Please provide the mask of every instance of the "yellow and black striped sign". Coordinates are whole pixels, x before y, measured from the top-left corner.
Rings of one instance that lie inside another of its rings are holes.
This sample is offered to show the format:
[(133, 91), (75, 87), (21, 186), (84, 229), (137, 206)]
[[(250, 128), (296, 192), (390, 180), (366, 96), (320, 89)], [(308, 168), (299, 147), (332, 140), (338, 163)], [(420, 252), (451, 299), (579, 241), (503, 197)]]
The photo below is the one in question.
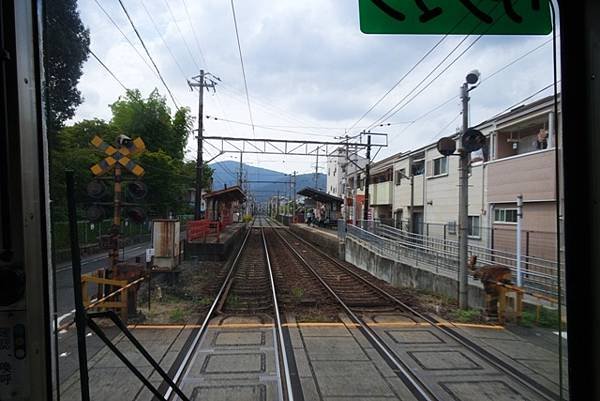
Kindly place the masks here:
[(90, 169), (95, 176), (99, 176), (104, 174), (112, 169), (118, 163), (137, 176), (142, 176), (144, 173), (144, 169), (138, 164), (130, 158), (130, 156), (143, 152), (146, 148), (142, 139), (138, 137), (126, 145), (123, 145), (118, 149), (102, 140), (99, 136), (95, 136), (91, 141), (91, 144), (108, 155), (106, 158), (90, 167)]

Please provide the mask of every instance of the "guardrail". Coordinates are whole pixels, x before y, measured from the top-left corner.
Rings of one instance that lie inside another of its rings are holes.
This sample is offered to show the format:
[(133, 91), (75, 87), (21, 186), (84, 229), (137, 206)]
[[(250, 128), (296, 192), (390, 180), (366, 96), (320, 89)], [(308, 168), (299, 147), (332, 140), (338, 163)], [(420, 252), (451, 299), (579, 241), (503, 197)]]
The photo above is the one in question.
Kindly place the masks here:
[[(359, 239), (368, 243), (370, 247), (376, 250), (385, 257), (398, 261), (411, 261), (414, 265), (423, 267), (438, 273), (442, 270), (451, 273), (458, 274), (458, 242), (429, 237), (422, 235), (400, 230), (372, 221), (361, 221), (360, 226), (348, 225), (347, 235)], [(558, 266), (556, 262), (533, 257), (523, 257), (522, 262), (523, 269), (522, 271), (523, 287), (529, 290), (549, 295), (554, 297), (558, 295), (557, 276)], [(469, 255), (477, 255), (479, 263), (486, 265), (496, 264), (508, 267), (516, 279), (516, 268), (517, 260), (515, 255), (508, 252), (500, 251), (474, 245), (469, 245)]]

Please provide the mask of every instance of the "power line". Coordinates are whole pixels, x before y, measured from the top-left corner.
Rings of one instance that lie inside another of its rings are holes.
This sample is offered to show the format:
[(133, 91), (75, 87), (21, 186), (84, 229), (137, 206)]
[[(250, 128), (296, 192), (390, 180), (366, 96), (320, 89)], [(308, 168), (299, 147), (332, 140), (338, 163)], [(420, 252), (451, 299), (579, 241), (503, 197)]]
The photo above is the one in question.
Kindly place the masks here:
[[(332, 138), (335, 136), (333, 135), (317, 134), (315, 133), (290, 130), (270, 127), (271, 126), (254, 124), (254, 127), (279, 132), (295, 133), (298, 134), (314, 136), (319, 136)], [(251, 124), (244, 122), (227, 119), (210, 116), (206, 116), (207, 119), (218, 121), (222, 121), (230, 123), (238, 124), (240, 125), (251, 126)]]
[[(384, 114), (367, 128), (370, 129), (389, 118), (394, 116), (399, 110), (395, 109), (403, 102), (427, 80), (430, 76), (434, 74), (437, 69), (447, 61), (450, 57), (466, 40), (469, 36), (467, 35), (434, 67), (413, 89)], [(460, 55), (451, 62), (442, 72), (443, 73), (461, 57), (465, 52), (464, 50)], [(469, 46), (466, 50), (470, 49), (483, 35), (479, 35)], [(438, 77), (441, 75), (440, 73)], [(436, 77), (434, 80), (438, 78)]]
[(139, 51), (133, 43), (123, 31), (116, 22), (98, 0), (93, 0), (97, 5), (106, 16), (109, 20), (116, 28), (129, 44), (144, 63), (152, 72), (156, 77), (156, 73), (152, 67)]
[(413, 71), (448, 37), (448, 34), (446, 34), (415, 63), (403, 76), (374, 103), (354, 124), (348, 128), (348, 131), (352, 130), (357, 124), (361, 121), (392, 92), (395, 88), (399, 86), (407, 77)]
[[(488, 76), (484, 77), (479, 85), (480, 86), (485, 82), (490, 80), (491, 78), (504, 71), (509, 67), (513, 65), (517, 62), (532, 54), (547, 44), (551, 43), (551, 39), (550, 39), (529, 50), (520, 56), (501, 67), (497, 70), (492, 73)], [(426, 112), (420, 115), (410, 122), (410, 126), (417, 122), (430, 115), (434, 112), (440, 109), (451, 102), (457, 100), (456, 96), (453, 96)], [(399, 133), (401, 133), (405, 131), (408, 127), (407, 127)]]
[(241, 47), (238, 28), (237, 21), (234, 4), (234, 0), (230, 1), (231, 6), (234, 24), (240, 60), (242, 71), (247, 102), (250, 120), (252, 127), (253, 136), (255, 135), (255, 131), (250, 102), (248, 89), (246, 76)]
[(432, 141), (436, 139), (440, 136), (444, 134), (449, 127), (460, 117), (461, 117), (462, 113), (458, 113), (455, 117), (440, 130), (430, 141)]
[(123, 0), (118, 0), (120, 5), (127, 17), (127, 18), (135, 32), (147, 55), (155, 68), (158, 75), (160, 79), (167, 91), (172, 101), (177, 109), (180, 109), (170, 89), (166, 83), (156, 64), (154, 60), (150, 54), (141, 36), (122, 1)]
[(195, 41), (197, 49), (198, 50), (203, 62), (206, 67), (208, 67), (208, 64), (204, 54), (200, 45), (200, 41), (199, 40), (193, 23), (192, 20), (186, 0), (182, 0), (183, 2), (186, 13)]
[(161, 39), (162, 42), (167, 49), (173, 60), (184, 78), (187, 76), (171, 49), (165, 40), (156, 23), (154, 19), (144, 3), (144, 0), (139, 0), (145, 12), (149, 18), (157, 33)]
[(192, 61), (195, 65), (197, 70), (200, 70), (200, 67), (196, 59), (193, 55), (189, 46), (183, 34), (175, 17), (169, 4), (169, 0), (165, 0), (163, 1), (167, 8), (170, 15), (183, 42)]
[[(456, 47), (423, 79), (403, 98), (367, 129), (372, 128), (382, 121), (393, 116), (400, 110), (405, 107), (417, 97), (421, 93), (434, 82), (457, 61), (475, 44), (501, 19), (501, 17), (493, 22), (483, 34), (481, 34), (465, 49), (430, 82), (406, 103), (404, 105), (397, 109), (396, 108), (435, 72), (462, 44), (470, 35), (466, 35)], [(480, 23), (470, 32), (472, 33), (482, 24)], [(493, 7), (491, 11), (493, 11), (498, 7), (499, 3)]]
[(129, 91), (129, 90), (116, 76), (104, 63), (90, 48), (89, 50), (90, 54), (94, 57), (105, 70), (114, 78), (125, 91)]
[[(129, 90), (118, 78), (108, 66), (103, 62), (99, 56), (90, 49), (88, 49), (90, 53), (93, 57), (111, 76), (125, 91)], [(72, 28), (68, 26), (65, 25), (62, 21), (58, 20), (56, 21), (65, 29), (70, 30), (74, 32)]]
[[(555, 83), (554, 82), (539, 90), (522, 100), (507, 108), (493, 116), (492, 119), (512, 110), (518, 106), (534, 97), (539, 94), (552, 87)], [(556, 83), (557, 84), (561, 82), (559, 79)]]
[[(261, 108), (266, 112), (274, 116), (281, 118), (301, 124), (310, 125), (311, 123), (310, 121), (297, 118), (284, 109), (268, 102), (259, 100), (255, 97), (250, 97), (253, 104)], [(233, 86), (231, 86), (224, 82), (222, 82), (221, 87), (224, 91), (229, 93), (233, 96), (239, 96), (244, 98), (243, 102), (245, 103), (245, 96), (244, 92), (239, 90)]]

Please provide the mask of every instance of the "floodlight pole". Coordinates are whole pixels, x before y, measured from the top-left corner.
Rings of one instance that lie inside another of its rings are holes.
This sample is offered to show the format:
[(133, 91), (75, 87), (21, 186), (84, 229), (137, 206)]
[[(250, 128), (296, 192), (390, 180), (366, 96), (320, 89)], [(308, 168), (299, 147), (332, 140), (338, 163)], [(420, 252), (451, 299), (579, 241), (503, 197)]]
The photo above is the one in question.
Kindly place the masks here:
[(365, 184), (364, 199), (363, 220), (368, 220), (369, 202), (369, 191), (370, 171), (370, 167), (371, 159), (370, 161), (371, 145), (371, 135), (367, 135), (367, 152), (366, 156), (367, 160), (365, 168)]
[(468, 249), (468, 174), (470, 154), (464, 150), (462, 140), (463, 136), (468, 129), (468, 113), (469, 91), (468, 84), (466, 81), (461, 87), (462, 113), (462, 133), (460, 141), (459, 154), (459, 190), (458, 243), (458, 247), (459, 295), (459, 309), (468, 309), (468, 271), (467, 267)]

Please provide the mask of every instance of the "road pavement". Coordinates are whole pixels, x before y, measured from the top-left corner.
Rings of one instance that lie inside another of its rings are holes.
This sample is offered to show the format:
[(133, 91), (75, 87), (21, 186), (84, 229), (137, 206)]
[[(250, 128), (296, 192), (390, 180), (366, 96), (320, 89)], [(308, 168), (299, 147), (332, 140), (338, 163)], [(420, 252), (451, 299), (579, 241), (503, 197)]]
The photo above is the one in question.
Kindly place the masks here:
[[(57, 295), (55, 300), (57, 307), (58, 323), (59, 327), (73, 320), (74, 316), (74, 303), (72, 269), (71, 261), (56, 265), (56, 291)], [(63, 381), (74, 374), (78, 369), (77, 342), (75, 325), (66, 330), (61, 330), (58, 334), (59, 383)], [(81, 264), (82, 274), (87, 274), (97, 269), (109, 266), (108, 251), (102, 253), (83, 258)], [(136, 256), (145, 256), (145, 250), (151, 246), (150, 242), (127, 246), (121, 259), (134, 261)], [(88, 361), (93, 358), (95, 354), (104, 348), (104, 344), (88, 329), (86, 339), (87, 345)], [(105, 333), (112, 339), (118, 332), (113, 328), (108, 328)]]

